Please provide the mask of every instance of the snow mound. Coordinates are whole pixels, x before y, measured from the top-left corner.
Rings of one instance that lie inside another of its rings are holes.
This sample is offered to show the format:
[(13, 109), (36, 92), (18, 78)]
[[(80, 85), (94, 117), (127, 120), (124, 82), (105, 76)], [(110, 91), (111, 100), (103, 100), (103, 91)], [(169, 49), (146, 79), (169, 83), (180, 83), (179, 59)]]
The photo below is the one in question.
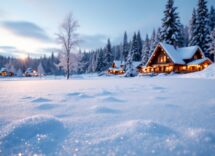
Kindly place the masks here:
[(102, 102), (110, 102), (121, 103), (126, 102), (124, 100), (117, 98), (116, 98), (112, 96), (108, 96), (110, 97), (106, 97), (102, 99)]
[(34, 103), (37, 103), (50, 102), (50, 100), (45, 98), (43, 98), (39, 97), (41, 98), (37, 98), (31, 101)]
[(49, 116), (41, 116), (37, 115), (39, 116), (34, 116), (20, 120), (14, 123), (9, 124), (5, 129), (4, 127), (4, 132), (0, 134), (0, 147), (1, 155), (12, 155), (20, 153), (27, 155), (39, 154), (50, 155), (54, 154), (60, 147), (59, 148), (60, 143), (64, 140), (67, 135), (68, 132), (63, 123), (59, 120), (53, 117)]
[(179, 76), (179, 77), (186, 78), (196, 78), (211, 79), (215, 79), (215, 65), (214, 63), (210, 65), (205, 69), (201, 71), (193, 73), (185, 74)]
[(38, 110), (48, 110), (53, 109), (59, 106), (56, 104), (50, 104), (52, 103), (48, 104), (49, 103), (45, 104), (42, 104), (36, 107)]
[(105, 115), (105, 113), (110, 114), (116, 114), (120, 112), (119, 110), (114, 109), (106, 107), (103, 107), (99, 106), (98, 108), (98, 106), (94, 108), (95, 112), (98, 113), (102, 113), (100, 114), (104, 113)]
[[(112, 127), (106, 128), (102, 131), (108, 133), (103, 136), (99, 136), (87, 149), (80, 155), (84, 155), (90, 152), (90, 155), (163, 155), (167, 154), (172, 155), (168, 153), (170, 148), (166, 143), (166, 139), (170, 139), (175, 140), (178, 134), (172, 129), (166, 126), (151, 121), (137, 120), (129, 120)], [(159, 151), (161, 153), (155, 153)], [(157, 140), (155, 141), (152, 140)]]

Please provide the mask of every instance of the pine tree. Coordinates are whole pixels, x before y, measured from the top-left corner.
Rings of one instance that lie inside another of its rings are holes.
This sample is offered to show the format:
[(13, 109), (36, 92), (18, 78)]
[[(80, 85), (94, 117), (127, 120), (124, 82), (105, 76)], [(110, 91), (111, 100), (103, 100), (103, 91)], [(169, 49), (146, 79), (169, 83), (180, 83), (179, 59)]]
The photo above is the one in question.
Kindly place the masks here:
[(40, 61), (40, 63), (37, 68), (37, 71), (40, 77), (41, 76), (45, 74), (45, 73), (42, 63)]
[(146, 38), (144, 44), (143, 52), (142, 59), (141, 65), (142, 63), (142, 65), (146, 65), (147, 62), (150, 56), (150, 41), (147, 33)]
[(161, 42), (161, 29), (160, 26), (157, 30), (157, 35), (156, 36), (158, 43)]
[(105, 66), (106, 64), (104, 62), (104, 53), (102, 49), (100, 49), (97, 55), (98, 55), (97, 58), (97, 63), (96, 70), (97, 72), (101, 72), (105, 70)]
[(209, 17), (209, 23), (210, 31), (213, 31), (215, 27), (215, 10), (213, 6), (212, 5), (210, 10)]
[(196, 27), (197, 31), (196, 40), (197, 38), (197, 45), (201, 47), (201, 48), (207, 57), (209, 54), (208, 52), (210, 39), (209, 24), (208, 14), (207, 1), (205, 0), (200, 0), (198, 1), (197, 18), (197, 23)]
[(136, 69), (133, 64), (133, 53), (132, 49), (131, 49), (128, 56), (125, 66), (125, 68), (126, 74), (125, 72), (125, 77), (133, 77), (137, 75), (137, 73)]
[(139, 56), (140, 56), (139, 61), (141, 61), (141, 58), (143, 45), (141, 36), (140, 31), (138, 31), (137, 36), (137, 41), (138, 45), (137, 45)]
[(196, 11), (197, 10), (193, 9), (192, 20), (191, 18), (190, 25), (190, 30), (188, 31), (190, 31), (189, 46), (194, 46), (198, 44), (197, 33), (198, 33), (197, 28), (197, 16)]
[(214, 29), (211, 33), (210, 38), (211, 36), (211, 41), (209, 45), (209, 52), (211, 57), (210, 57), (212, 61), (215, 61), (215, 27)]
[(106, 70), (110, 67), (114, 60), (113, 56), (112, 51), (110, 40), (109, 38), (105, 49), (104, 57), (105, 69)]
[(129, 51), (129, 46), (127, 36), (127, 32), (124, 33), (123, 43), (123, 47), (122, 48), (123, 50), (122, 51), (123, 59), (126, 63), (128, 55)]
[(174, 7), (174, 0), (168, 0), (167, 3), (166, 8), (164, 12), (164, 18), (162, 20), (161, 38), (161, 41), (163, 41), (167, 43), (168, 44), (174, 45), (175, 47), (179, 47), (181, 42), (181, 35), (182, 37), (181, 30), (181, 26), (178, 14), (176, 11), (177, 7)]
[[(150, 41), (150, 56), (152, 54), (156, 47), (158, 43), (159, 43), (157, 34), (156, 33), (155, 29), (154, 28)], [(144, 44), (144, 46), (145, 46), (145, 45)], [(142, 56), (143, 56), (143, 55), (142, 54)]]
[(139, 51), (138, 50), (138, 42), (136, 33), (134, 33), (132, 42), (131, 49), (133, 56), (133, 61), (140, 61), (141, 60), (141, 56)]

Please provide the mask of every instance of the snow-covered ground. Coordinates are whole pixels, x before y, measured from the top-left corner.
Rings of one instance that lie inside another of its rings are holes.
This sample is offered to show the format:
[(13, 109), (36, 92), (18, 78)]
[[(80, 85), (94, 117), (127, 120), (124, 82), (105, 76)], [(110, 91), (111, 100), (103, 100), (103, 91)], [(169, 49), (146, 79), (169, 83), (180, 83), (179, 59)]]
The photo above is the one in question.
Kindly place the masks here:
[[(110, 77), (82, 76), (78, 76), (68, 81), (61, 78), (31, 79), (0, 79), (0, 155), (4, 156), (21, 154), (26, 155), (82, 155), (99, 156), (103, 155), (116, 156), (126, 155), (130, 156), (135, 155), (153, 155), (170, 156), (174, 155), (201, 156), (213, 156), (215, 152), (215, 78), (208, 79), (208, 70), (204, 71), (199, 73), (176, 76), (138, 77), (132, 78)], [(212, 65), (210, 70), (212, 72), (214, 68)]]

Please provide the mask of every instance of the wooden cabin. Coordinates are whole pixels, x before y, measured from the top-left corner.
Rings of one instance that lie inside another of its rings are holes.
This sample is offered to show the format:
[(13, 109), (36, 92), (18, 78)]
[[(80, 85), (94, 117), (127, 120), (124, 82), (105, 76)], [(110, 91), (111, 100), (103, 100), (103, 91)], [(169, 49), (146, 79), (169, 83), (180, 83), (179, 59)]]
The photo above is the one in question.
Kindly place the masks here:
[[(119, 61), (115, 60), (112, 64), (112, 66), (108, 69), (107, 73), (108, 71), (108, 74), (121, 75), (125, 74), (125, 68), (124, 70), (125, 64), (123, 61)], [(141, 62), (137, 61), (133, 61), (133, 64), (137, 71), (139, 72), (141, 69)]]
[(108, 69), (107, 73), (108, 71), (108, 74), (121, 75), (125, 73), (124, 68), (124, 62), (115, 60), (112, 64), (112, 66)]
[(14, 76), (14, 73), (10, 71), (9, 71), (5, 68), (1, 68), (0, 72), (0, 76), (4, 76), (2, 77), (9, 76)]
[(167, 44), (163, 43), (159, 43), (152, 54), (145, 66), (142, 66), (140, 72), (143, 73), (169, 73), (173, 72), (178, 73), (186, 73), (200, 71), (204, 69), (209, 66), (212, 62), (210, 59), (206, 58), (200, 47), (196, 46), (181, 48), (174, 48), (174, 46)]

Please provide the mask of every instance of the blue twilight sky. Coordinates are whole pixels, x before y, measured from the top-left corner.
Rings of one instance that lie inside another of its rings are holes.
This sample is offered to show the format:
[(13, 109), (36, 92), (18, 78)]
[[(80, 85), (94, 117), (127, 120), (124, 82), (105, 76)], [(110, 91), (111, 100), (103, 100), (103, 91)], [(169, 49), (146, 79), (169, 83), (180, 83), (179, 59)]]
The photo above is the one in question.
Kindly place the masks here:
[[(152, 34), (151, 33), (153, 29), (161, 25), (161, 20), (163, 16), (163, 12), (167, 0), (6, 0), (1, 2), (0, 9), (0, 54), (7, 55), (12, 55), (22, 57), (30, 53), (33, 56), (39, 56), (50, 51), (49, 49), (58, 48), (55, 38), (56, 38), (55, 33), (59, 31), (59, 26), (67, 13), (72, 12), (74, 16), (79, 22), (80, 26), (79, 31), (82, 42), (80, 44), (80, 48), (86, 50), (103, 47), (106, 43), (107, 38), (110, 38), (113, 44), (121, 42), (124, 31), (126, 30), (130, 38), (134, 31), (140, 30), (144, 38), (146, 33)], [(188, 24), (189, 20), (190, 20), (193, 8), (197, 6), (197, 0), (175, 0), (175, 7), (177, 5), (182, 24)], [(208, 0), (208, 6), (215, 5), (215, 0)]]

